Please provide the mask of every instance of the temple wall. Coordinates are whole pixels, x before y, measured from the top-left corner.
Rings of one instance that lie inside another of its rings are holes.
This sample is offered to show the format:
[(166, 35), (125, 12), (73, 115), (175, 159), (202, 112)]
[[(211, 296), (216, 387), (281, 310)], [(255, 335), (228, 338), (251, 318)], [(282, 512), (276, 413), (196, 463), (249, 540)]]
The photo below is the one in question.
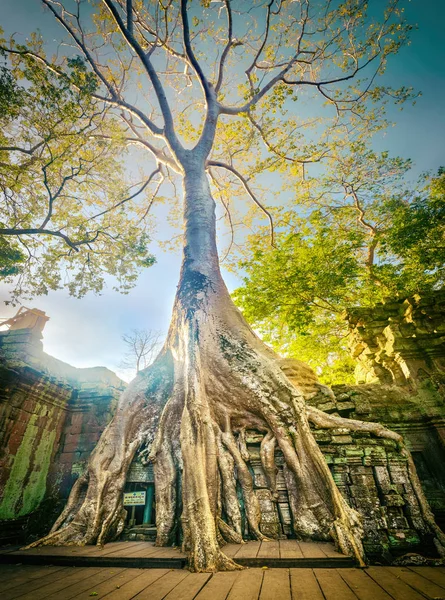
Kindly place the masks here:
[(374, 383), (406, 385), (416, 388), (427, 380), (433, 380), (442, 388), (445, 384), (445, 290), (416, 295), (403, 299), (379, 304), (373, 308), (354, 308), (349, 310), (345, 316), (350, 328), (350, 341), (351, 355), (357, 362), (355, 375), (357, 383)]
[[(0, 333), (0, 528), (3, 541), (19, 539), (46, 531), (54, 520), (77, 477), (84, 471), (89, 456), (112, 414), (124, 385), (112, 372), (104, 368), (76, 369), (43, 353), (40, 335), (25, 328)], [(444, 296), (438, 292), (438, 298), (428, 301), (436, 315), (431, 321), (425, 313), (427, 302), (418, 298), (378, 307), (377, 318), (365, 310), (349, 317), (353, 335), (352, 348), (359, 362), (358, 374), (369, 373), (361, 379), (374, 382), (351, 386), (334, 386), (333, 395), (326, 389), (307, 401), (328, 413), (368, 421), (380, 422), (403, 435), (415, 461), (424, 490), (439, 523), (445, 526), (445, 429), (443, 353), (443, 333), (437, 316)], [(346, 430), (315, 429), (314, 434), (338, 486), (348, 503), (362, 514), (365, 533), (364, 545), (368, 555), (378, 557), (429, 548), (432, 536), (422, 519), (417, 500), (406, 473), (406, 461), (392, 441), (380, 439), (366, 433), (351, 433)], [(275, 537), (294, 535), (290, 503), (283, 477), (283, 458), (278, 450), (276, 456), (278, 475), (278, 498), (272, 498), (259, 458), (260, 433), (251, 431), (247, 440), (251, 456), (250, 467), (262, 512), (262, 528), (265, 534)]]
[(444, 400), (437, 390), (424, 383), (416, 391), (393, 385), (372, 384), (351, 386), (342, 385), (332, 386), (336, 398), (316, 397), (310, 401), (313, 405), (327, 413), (360, 420), (378, 422), (403, 435), (406, 444), (413, 456), (426, 496), (441, 527), (445, 528), (445, 446), (444, 442), (445, 420)]
[(397, 555), (406, 552), (433, 550), (431, 534), (423, 519), (417, 498), (409, 480), (406, 458), (402, 456), (395, 441), (377, 438), (363, 432), (350, 432), (340, 430), (314, 430), (314, 435), (323, 453), (332, 473), (335, 482), (348, 503), (361, 514), (364, 531), (364, 549), (369, 558), (384, 558), (390, 554)]
[(68, 494), (76, 478), (84, 469), (89, 456), (114, 410), (117, 399), (125, 384), (106, 368), (76, 369), (43, 353), (40, 335), (26, 329), (0, 332), (0, 524), (1, 531), (0, 540), (18, 539), (30, 525), (30, 520), (36, 522), (37, 529), (43, 520), (51, 521)]
[(445, 289), (380, 304), (373, 309), (353, 308), (345, 316), (349, 324), (351, 353), (357, 362), (356, 373), (357, 386), (334, 386), (335, 400), (319, 398), (314, 399), (315, 404), (324, 411), (352, 418), (380, 422), (403, 435), (414, 460), (427, 497), (439, 523), (445, 528)]
[[(313, 428), (313, 432), (338, 487), (347, 502), (361, 514), (364, 531), (364, 546), (368, 557), (383, 559), (406, 552), (420, 549), (433, 551), (431, 534), (423, 519), (417, 497), (409, 481), (406, 458), (402, 456), (395, 442), (375, 437), (365, 432), (351, 432), (345, 429), (319, 429)], [(257, 432), (247, 431), (246, 436), (247, 448), (250, 455), (250, 466), (254, 481), (254, 488), (260, 504), (262, 513), (261, 531), (269, 537), (276, 538), (298, 535), (292, 524), (292, 500), (288, 495), (283, 472), (284, 458), (280, 450), (276, 450), (277, 482), (278, 499), (272, 497), (260, 459), (260, 445), (263, 435)], [(248, 536), (247, 523), (245, 519), (245, 535)]]

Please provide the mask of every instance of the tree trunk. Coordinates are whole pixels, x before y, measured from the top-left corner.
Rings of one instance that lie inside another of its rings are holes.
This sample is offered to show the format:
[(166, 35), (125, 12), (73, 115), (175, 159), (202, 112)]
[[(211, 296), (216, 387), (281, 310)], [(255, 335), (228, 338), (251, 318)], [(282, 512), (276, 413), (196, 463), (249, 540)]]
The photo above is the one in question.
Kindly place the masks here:
[[(285, 477), (290, 499), (294, 531), (302, 537), (334, 540), (340, 550), (364, 563), (360, 517), (346, 503), (335, 484), (321, 452), (311, 433), (308, 417), (317, 422), (328, 417), (325, 427), (337, 423), (335, 418), (306, 408), (299, 381), (291, 383), (280, 368), (279, 359), (253, 332), (233, 303), (220, 274), (215, 235), (215, 208), (204, 169), (191, 165), (184, 178), (184, 248), (182, 268), (169, 333), (164, 347), (154, 364), (140, 372), (121, 397), (116, 415), (104, 432), (90, 459), (86, 474), (76, 482), (65, 509), (50, 534), (35, 544), (100, 544), (116, 536), (122, 530), (125, 514), (122, 504), (122, 494), (128, 469), (136, 451), (145, 445), (155, 473), (157, 545), (167, 545), (177, 539), (178, 529), (182, 531), (183, 547), (189, 556), (189, 567), (196, 572), (240, 568), (220, 549), (225, 541), (242, 543), (240, 507), (235, 484), (237, 478), (242, 491), (250, 535), (262, 540), (260, 508), (247, 462), (244, 435), (246, 428), (265, 433), (260, 455), (271, 490), (275, 494), (274, 448), (277, 444), (285, 458)], [(370, 430), (377, 435), (401, 439), (379, 425), (353, 421), (349, 428)]]

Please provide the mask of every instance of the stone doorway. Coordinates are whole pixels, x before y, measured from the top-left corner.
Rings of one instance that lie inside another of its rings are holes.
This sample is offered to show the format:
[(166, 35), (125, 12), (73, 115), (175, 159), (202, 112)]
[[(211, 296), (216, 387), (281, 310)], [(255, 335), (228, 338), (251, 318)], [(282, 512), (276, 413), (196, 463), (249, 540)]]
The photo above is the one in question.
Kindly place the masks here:
[(152, 465), (144, 466), (136, 456), (131, 465), (128, 473), (124, 493), (135, 492), (145, 492), (145, 504), (141, 504), (133, 506), (125, 506), (127, 513), (124, 532), (122, 538), (131, 540), (136, 539), (152, 541), (156, 538), (156, 515), (155, 496), (154, 477)]

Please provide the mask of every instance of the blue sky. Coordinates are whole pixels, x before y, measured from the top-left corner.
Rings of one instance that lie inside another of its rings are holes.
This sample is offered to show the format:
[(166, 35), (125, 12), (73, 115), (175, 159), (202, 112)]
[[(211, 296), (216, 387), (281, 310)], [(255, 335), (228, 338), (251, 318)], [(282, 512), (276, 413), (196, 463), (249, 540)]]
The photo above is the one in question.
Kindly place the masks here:
[[(142, 274), (136, 287), (127, 295), (121, 295), (111, 290), (112, 285), (100, 296), (89, 295), (81, 300), (71, 299), (65, 291), (51, 293), (24, 304), (45, 310), (50, 319), (44, 331), (44, 348), (50, 354), (79, 367), (103, 365), (117, 371), (125, 348), (120, 336), (134, 327), (167, 331), (180, 268), (180, 253), (168, 253), (154, 247), (158, 262)], [(445, 0), (412, 0), (406, 6), (406, 15), (412, 24), (417, 22), (419, 29), (412, 34), (412, 43), (389, 62), (384, 82), (394, 87), (411, 86), (423, 93), (414, 106), (406, 106), (402, 112), (393, 107), (387, 114), (396, 125), (375, 141), (376, 148), (413, 160), (415, 175), (427, 170), (435, 170), (445, 163), (445, 50), (443, 27), (445, 20)], [(8, 35), (14, 32), (24, 36), (39, 27), (47, 38), (60, 39), (62, 33), (48, 13), (43, 12), (38, 0), (1, 0), (2, 14), (1, 25)], [(224, 273), (229, 289), (237, 286), (237, 278), (232, 274)], [(9, 316), (17, 310), (1, 304), (0, 316)], [(7, 300), (7, 290), (4, 286), (0, 288), (0, 300)], [(160, 233), (165, 227), (162, 215), (158, 227)]]

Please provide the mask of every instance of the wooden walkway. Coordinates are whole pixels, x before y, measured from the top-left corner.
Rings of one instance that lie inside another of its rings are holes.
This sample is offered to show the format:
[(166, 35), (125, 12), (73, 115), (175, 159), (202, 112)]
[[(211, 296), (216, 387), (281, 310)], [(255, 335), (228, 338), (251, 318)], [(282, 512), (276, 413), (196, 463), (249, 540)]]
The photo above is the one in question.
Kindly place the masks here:
[(326, 569), (246, 569), (242, 571), (214, 574), (192, 574), (185, 570), (104, 568), (78, 568), (55, 566), (0, 565), (0, 596), (2, 600), (88, 600), (92, 598), (111, 600), (336, 600), (443, 600), (445, 596), (445, 567), (373, 567), (363, 570), (355, 568)]
[[(64, 566), (75, 566), (139, 568), (184, 568), (187, 564), (187, 557), (178, 548), (166, 547), (160, 548), (149, 542), (115, 542), (107, 544), (102, 548), (94, 546), (78, 547), (74, 546), (56, 547), (49, 546), (27, 550), (22, 550), (13, 548), (0, 550), (0, 563), (16, 563), (40, 565), (48, 564)], [(241, 565), (250, 567), (289, 568), (334, 568), (355, 566), (354, 560), (336, 551), (333, 545), (329, 543), (299, 542), (295, 540), (279, 540), (267, 542), (249, 542), (245, 544), (229, 544), (223, 547), (223, 551)]]

